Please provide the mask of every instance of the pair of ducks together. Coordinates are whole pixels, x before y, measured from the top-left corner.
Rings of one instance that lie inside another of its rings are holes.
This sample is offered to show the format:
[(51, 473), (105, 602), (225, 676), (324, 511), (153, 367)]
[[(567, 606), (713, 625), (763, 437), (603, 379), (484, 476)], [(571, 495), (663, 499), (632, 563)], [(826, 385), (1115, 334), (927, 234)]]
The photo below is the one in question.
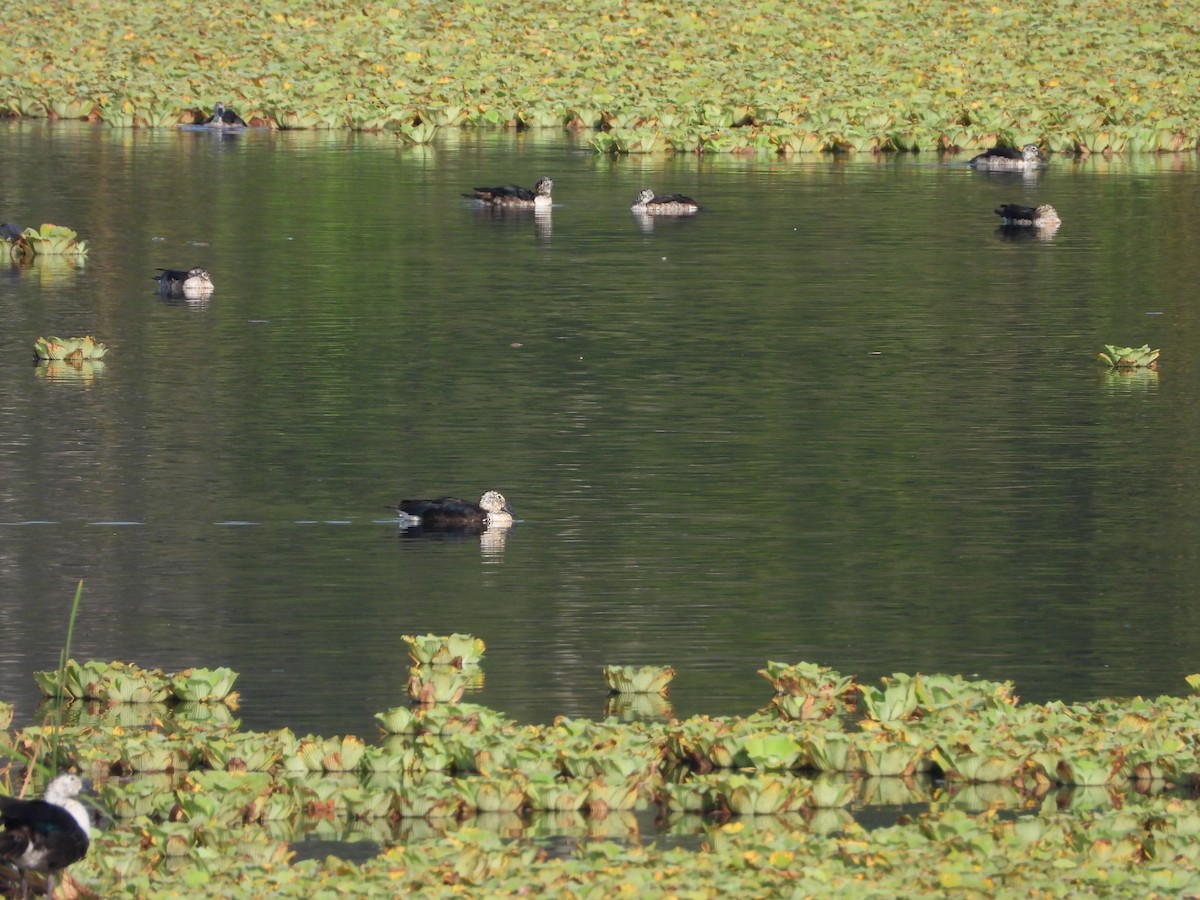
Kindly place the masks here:
[[(968, 164), (980, 171), (1032, 171), (1041, 165), (1041, 153), (1037, 145), (1030, 143), (1021, 148), (1005, 147), (994, 147), (972, 158)], [(1046, 204), (1034, 207), (1011, 204), (1004, 204), (993, 211), (1003, 219), (1003, 227), (1016, 227), (1057, 228), (1062, 222), (1053, 206)]]
[[(547, 209), (552, 205), (551, 193), (553, 186), (552, 178), (542, 177), (536, 183), (533, 190), (514, 185), (506, 185), (494, 187), (478, 187), (463, 196), (492, 207)], [(652, 215), (690, 215), (700, 211), (701, 207), (696, 201), (681, 194), (658, 194), (648, 189), (642, 189), (630, 209), (636, 213)]]

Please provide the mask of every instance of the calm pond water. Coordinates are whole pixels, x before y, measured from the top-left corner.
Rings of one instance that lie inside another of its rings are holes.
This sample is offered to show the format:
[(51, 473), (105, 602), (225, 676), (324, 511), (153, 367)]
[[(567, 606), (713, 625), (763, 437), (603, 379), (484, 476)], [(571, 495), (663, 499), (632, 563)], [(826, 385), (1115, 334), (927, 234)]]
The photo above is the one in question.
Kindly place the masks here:
[[(930, 157), (770, 160), (598, 158), (561, 135), (460, 134), (433, 149), (402, 149), (391, 136), (254, 132), (235, 137), (10, 122), (0, 125), (3, 221), (68, 223), (91, 243), (87, 265), (4, 267), (0, 293), (0, 694), (27, 716), (37, 699), (30, 673), (55, 666), (77, 578), (86, 581), (73, 655), (167, 668), (227, 665), (239, 671), (246, 727), (374, 735), (373, 713), (405, 701), (405, 633), (468, 631), (487, 640), (485, 689), (467, 697), (528, 721), (604, 713), (603, 664), (669, 663), (679, 670), (671, 700), (678, 715), (748, 713), (769, 701), (770, 687), (754, 672), (769, 659), (818, 662), (872, 680), (894, 671), (938, 671), (1010, 680), (1031, 700), (1186, 691), (1183, 676), (1200, 668), (1200, 620), (1192, 613), (1200, 570), (1198, 309), (1200, 176), (1194, 156), (1081, 162), (1057, 159), (1038, 177), (991, 176)], [(404, 539), (383, 506), (405, 497), (479, 493), (503, 490), (521, 519), (503, 542)], [(90, 332), (113, 347), (100, 373), (49, 378), (28, 363), (34, 337)], [(531, 183), (543, 173), (556, 179), (553, 214), (492, 216), (459, 197), (474, 184)], [(1051, 241), (1005, 239), (990, 210), (1002, 202), (1053, 202), (1065, 223)], [(709, 208), (695, 219), (639, 227), (627, 208), (640, 186), (692, 194)], [(208, 304), (168, 303), (155, 296), (155, 267), (210, 268), (218, 290)], [(1111, 378), (1092, 362), (1105, 342), (1163, 347), (1161, 374)]]

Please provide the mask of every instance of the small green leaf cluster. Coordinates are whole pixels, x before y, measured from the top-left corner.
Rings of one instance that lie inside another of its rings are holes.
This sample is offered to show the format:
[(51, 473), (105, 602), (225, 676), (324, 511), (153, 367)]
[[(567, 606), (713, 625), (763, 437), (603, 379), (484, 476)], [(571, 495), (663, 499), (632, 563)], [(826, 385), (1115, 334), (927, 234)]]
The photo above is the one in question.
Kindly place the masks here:
[(12, 259), (18, 260), (25, 256), (62, 256), (85, 257), (88, 252), (87, 242), (77, 240), (78, 234), (69, 227), (45, 223), (38, 228), (27, 227), (16, 238), (0, 238), (0, 245), (4, 245)]
[(1123, 347), (1105, 344), (1106, 352), (1098, 353), (1098, 359), (1104, 362), (1110, 369), (1157, 368), (1157, 360), (1160, 354), (1160, 349), (1151, 349), (1147, 343), (1138, 348), (1128, 347)]
[(63, 338), (55, 336), (37, 338), (34, 345), (34, 358), (40, 360), (65, 360), (73, 362), (87, 360), (99, 360), (108, 352), (107, 345), (96, 341), (91, 335), (81, 337)]
[(605, 666), (604, 676), (612, 694), (649, 694), (666, 695), (669, 691), (669, 683), (674, 678), (675, 670), (668, 666)]

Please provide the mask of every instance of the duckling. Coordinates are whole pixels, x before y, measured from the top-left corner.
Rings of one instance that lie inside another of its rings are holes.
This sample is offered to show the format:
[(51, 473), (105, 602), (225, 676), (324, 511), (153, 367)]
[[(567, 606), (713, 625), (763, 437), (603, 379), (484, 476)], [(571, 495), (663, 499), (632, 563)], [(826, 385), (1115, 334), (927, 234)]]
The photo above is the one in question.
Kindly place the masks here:
[(1020, 149), (1001, 146), (993, 147), (971, 159), (968, 164), (979, 170), (990, 171), (1020, 171), (1036, 169), (1040, 165), (1041, 153), (1036, 144), (1029, 143)]
[(53, 897), (55, 875), (87, 854), (90, 842), (90, 821), (86, 808), (75, 798), (84, 786), (78, 775), (68, 773), (57, 776), (49, 783), (43, 800), (24, 800), (0, 795), (0, 823), (5, 828), (0, 834), (0, 858), (17, 867), (22, 877), (22, 896), (26, 895), (28, 887), (24, 872), (31, 870), (46, 873), (46, 897)]
[(680, 194), (666, 194), (656, 195), (652, 190), (643, 189), (638, 194), (631, 208), (632, 212), (656, 215), (690, 215), (698, 212), (701, 208), (697, 202), (690, 198)]
[(247, 123), (234, 111), (225, 107), (223, 103), (219, 102), (215, 104), (213, 115), (202, 123), (206, 127), (217, 129), (238, 129), (247, 127)]
[(470, 193), (465, 193), (461, 196), (494, 206), (537, 208), (549, 208), (552, 204), (551, 193), (554, 184), (551, 178), (543, 177), (538, 179), (533, 190), (514, 185), (509, 185), (494, 187), (477, 187)]
[(408, 527), (420, 527), (429, 531), (473, 531), (480, 532), (491, 527), (507, 527), (513, 525), (513, 511), (502, 494), (494, 490), (489, 490), (483, 494), (478, 504), (452, 497), (442, 497), (430, 500), (402, 500), (399, 505), (386, 507), (398, 511), (411, 523)]
[(1024, 206), (1015, 204), (1005, 204), (993, 210), (995, 214), (1002, 217), (1004, 226), (1051, 228), (1057, 228), (1061, 223), (1061, 219), (1053, 206), (1046, 204), (1035, 207)]
[(208, 299), (215, 289), (210, 273), (202, 267), (195, 267), (186, 271), (181, 270), (159, 269), (160, 274), (154, 277), (159, 283), (158, 293), (165, 298), (197, 300)]

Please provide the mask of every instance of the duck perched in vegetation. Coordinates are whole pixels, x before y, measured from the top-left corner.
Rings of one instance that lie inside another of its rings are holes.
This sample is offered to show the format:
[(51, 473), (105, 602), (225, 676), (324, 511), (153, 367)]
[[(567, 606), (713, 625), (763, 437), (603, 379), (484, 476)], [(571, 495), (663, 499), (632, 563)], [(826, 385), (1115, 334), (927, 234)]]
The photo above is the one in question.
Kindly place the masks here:
[(702, 207), (694, 200), (681, 194), (666, 194), (656, 195), (652, 190), (643, 189), (638, 194), (630, 210), (635, 212), (664, 215), (689, 215), (698, 212)]
[(90, 821), (86, 808), (75, 798), (83, 788), (82, 780), (75, 774), (62, 774), (53, 779), (48, 786), (43, 800), (23, 800), (11, 797), (0, 797), (0, 824), (5, 828), (0, 834), (0, 858), (17, 867), (22, 876), (22, 897), (27, 894), (28, 884), (24, 873), (31, 870), (46, 873), (46, 897), (53, 897), (55, 875), (87, 854), (90, 841)]
[(1061, 219), (1053, 206), (1046, 204), (1035, 207), (1025, 206), (1014, 204), (1004, 204), (994, 210), (995, 214), (1002, 217), (1004, 226), (1029, 227), (1058, 227), (1061, 223)]
[(201, 267), (195, 267), (187, 271), (181, 270), (159, 269), (160, 274), (154, 277), (159, 283), (158, 293), (165, 298), (207, 299), (215, 289), (209, 272)]
[(14, 223), (4, 223), (0, 225), (0, 240), (16, 243), (22, 239), (24, 228)]
[(247, 123), (234, 111), (225, 107), (223, 103), (219, 102), (215, 104), (213, 115), (202, 123), (206, 127), (218, 129), (238, 129), (247, 127)]
[(533, 190), (513, 185), (490, 187), (475, 187), (472, 193), (464, 193), (463, 196), (488, 205), (510, 207), (547, 208), (552, 204), (551, 193), (554, 184), (551, 178), (543, 177), (538, 179)]
[(513, 524), (513, 512), (502, 494), (494, 490), (489, 490), (483, 494), (478, 504), (452, 497), (442, 497), (430, 500), (402, 500), (399, 505), (388, 507), (396, 510), (412, 521), (412, 526), (432, 531), (481, 531), (493, 527), (507, 527)]
[(1037, 145), (1030, 143), (1021, 148), (999, 146), (991, 148), (971, 159), (968, 164), (979, 170), (992, 171), (1020, 171), (1036, 169), (1040, 164), (1041, 154)]

